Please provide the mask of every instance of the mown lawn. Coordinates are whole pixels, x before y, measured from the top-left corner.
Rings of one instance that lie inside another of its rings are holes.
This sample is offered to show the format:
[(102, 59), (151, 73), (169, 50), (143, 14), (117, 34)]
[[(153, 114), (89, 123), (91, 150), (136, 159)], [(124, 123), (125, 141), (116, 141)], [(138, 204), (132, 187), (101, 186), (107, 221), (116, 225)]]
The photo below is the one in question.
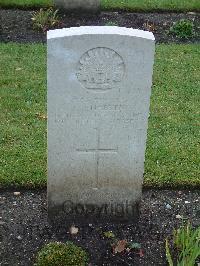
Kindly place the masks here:
[(53, 0), (0, 0), (0, 6), (3, 7), (17, 7), (24, 8), (41, 7), (46, 7), (53, 6)]
[(163, 10), (181, 11), (194, 10), (200, 10), (200, 1), (198, 0), (147, 0), (101, 0), (102, 2), (102, 8), (105, 9), (116, 9), (114, 10), (120, 9), (133, 11), (132, 10), (138, 11)]
[[(134, 11), (143, 11), (162, 10), (187, 11), (200, 10), (200, 1), (198, 0), (144, 0), (101, 0), (101, 6), (103, 10), (115, 10), (120, 9)], [(0, 6), (5, 7), (19, 7), (23, 8), (32, 7), (45, 7), (53, 5), (53, 0), (0, 0)]]
[[(157, 45), (152, 98), (151, 103), (151, 113), (149, 124), (145, 171), (145, 185), (157, 187), (200, 186), (200, 85), (199, 81), (200, 57), (200, 45)], [(0, 135), (0, 186), (23, 186), (32, 187), (46, 185), (46, 70), (46, 46), (41, 44), (0, 44), (0, 118), (1, 124)]]
[(6, 44), (1, 44), (0, 47), (0, 98), (0, 119), (1, 123), (0, 138), (0, 185), (9, 185), (14, 184), (32, 186), (43, 184), (46, 182), (46, 120), (44, 116), (46, 113), (46, 80), (45, 59), (46, 47), (42, 45), (28, 45)]

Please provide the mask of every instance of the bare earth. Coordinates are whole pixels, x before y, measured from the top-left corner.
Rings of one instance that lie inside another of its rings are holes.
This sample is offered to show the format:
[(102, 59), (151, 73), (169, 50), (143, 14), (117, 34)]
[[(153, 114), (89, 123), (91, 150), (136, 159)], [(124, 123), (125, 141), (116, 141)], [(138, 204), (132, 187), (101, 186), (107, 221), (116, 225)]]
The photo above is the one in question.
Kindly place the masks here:
[[(134, 226), (131, 222), (122, 224), (105, 224), (101, 223), (84, 225), (79, 223), (79, 221), (75, 221), (75, 225), (79, 228), (79, 233), (74, 236), (70, 235), (69, 230), (70, 225), (53, 227), (47, 222), (46, 190), (40, 191), (25, 191), (16, 197), (12, 191), (0, 193), (0, 266), (9, 265), (14, 265), (26, 266), (33, 265), (37, 251), (46, 243), (53, 241), (72, 241), (86, 249), (90, 255), (90, 259), (91, 265), (121, 265), (119, 266), (128, 265), (167, 265), (165, 257), (165, 238), (171, 234), (173, 230), (182, 224), (183, 220), (176, 218), (177, 214), (185, 219), (191, 220), (194, 226), (200, 225), (200, 191), (188, 191), (148, 190), (143, 192), (143, 199), (141, 207), (141, 214), (138, 226)], [(104, 236), (104, 232), (111, 230), (118, 239), (136, 242), (141, 244), (145, 256), (140, 256), (136, 250), (129, 253), (125, 253), (118, 255), (113, 255), (109, 240)]]

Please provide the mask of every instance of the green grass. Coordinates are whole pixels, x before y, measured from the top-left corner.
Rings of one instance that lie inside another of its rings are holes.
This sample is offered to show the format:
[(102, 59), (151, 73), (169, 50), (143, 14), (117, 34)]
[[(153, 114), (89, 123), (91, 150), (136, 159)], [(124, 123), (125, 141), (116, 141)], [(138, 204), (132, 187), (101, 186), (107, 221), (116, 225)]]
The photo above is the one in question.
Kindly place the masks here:
[[(200, 56), (199, 45), (163, 45), (157, 45), (152, 98), (151, 103), (151, 113), (149, 124), (145, 171), (145, 185), (157, 187), (168, 186), (200, 186), (200, 86), (199, 82)], [(0, 118), (1, 122), (0, 137), (0, 186), (35, 186), (46, 185), (46, 121), (45, 117), (46, 111), (46, 46), (39, 44), (22, 45), (18, 44), (0, 44), (0, 63), (1, 67), (0, 92)]]
[(145, 178), (145, 184), (155, 186), (191, 186), (200, 185), (200, 94), (200, 83), (199, 79), (200, 59), (200, 45), (159, 45), (157, 48), (154, 73), (153, 92), (151, 102), (151, 115), (149, 123), (148, 140), (146, 159)]
[[(101, 0), (101, 5), (103, 10), (118, 10), (118, 9), (134, 11), (145, 11), (160, 10), (183, 11), (191, 11), (200, 10), (200, 1), (198, 0), (143, 0)], [(52, 5), (53, 5), (53, 0), (0, 0), (0, 6), (5, 7), (19, 7), (24, 8), (31, 7), (42, 7), (40, 6), (46, 7)]]
[(119, 9), (132, 11), (132, 10), (136, 11), (140, 11), (161, 10), (181, 11), (196, 10), (200, 10), (200, 1), (198, 0), (148, 0), (102, 0), (102, 8), (104, 9), (108, 9), (115, 10)]
[(0, 185), (6, 185), (17, 184), (31, 186), (45, 184), (46, 180), (46, 120), (42, 118), (42, 114), (46, 114), (46, 80), (45, 59), (46, 47), (42, 45), (28, 45), (6, 44), (0, 44), (0, 63), (1, 67), (0, 76), (0, 111), (0, 118), (1, 124), (0, 135)]
[(3, 7), (14, 7), (25, 8), (42, 7), (46, 7), (53, 6), (53, 0), (0, 0), (0, 6)]

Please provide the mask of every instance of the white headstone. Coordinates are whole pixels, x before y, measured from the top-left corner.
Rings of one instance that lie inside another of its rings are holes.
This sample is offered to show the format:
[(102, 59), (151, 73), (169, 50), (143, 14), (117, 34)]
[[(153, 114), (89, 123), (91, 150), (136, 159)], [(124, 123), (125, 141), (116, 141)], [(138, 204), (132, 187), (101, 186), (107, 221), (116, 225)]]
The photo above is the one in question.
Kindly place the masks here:
[(100, 8), (100, 0), (54, 0), (55, 5), (59, 8), (62, 8), (68, 11), (74, 10), (81, 11), (79, 10), (88, 11), (98, 11)]
[(124, 219), (137, 216), (138, 206), (141, 197), (147, 132), (155, 46), (153, 33), (143, 31), (117, 27), (81, 27), (48, 31), (48, 204), (49, 214), (56, 214), (63, 210), (70, 217), (78, 217), (115, 218)]

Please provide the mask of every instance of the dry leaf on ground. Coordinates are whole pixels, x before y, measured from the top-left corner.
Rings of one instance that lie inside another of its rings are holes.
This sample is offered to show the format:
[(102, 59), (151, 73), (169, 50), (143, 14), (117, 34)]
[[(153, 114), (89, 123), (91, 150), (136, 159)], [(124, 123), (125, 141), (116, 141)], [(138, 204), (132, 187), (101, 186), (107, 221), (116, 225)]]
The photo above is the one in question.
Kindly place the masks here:
[(127, 244), (127, 241), (125, 240), (119, 240), (116, 245), (113, 246), (113, 252), (114, 254), (123, 252), (126, 248)]

